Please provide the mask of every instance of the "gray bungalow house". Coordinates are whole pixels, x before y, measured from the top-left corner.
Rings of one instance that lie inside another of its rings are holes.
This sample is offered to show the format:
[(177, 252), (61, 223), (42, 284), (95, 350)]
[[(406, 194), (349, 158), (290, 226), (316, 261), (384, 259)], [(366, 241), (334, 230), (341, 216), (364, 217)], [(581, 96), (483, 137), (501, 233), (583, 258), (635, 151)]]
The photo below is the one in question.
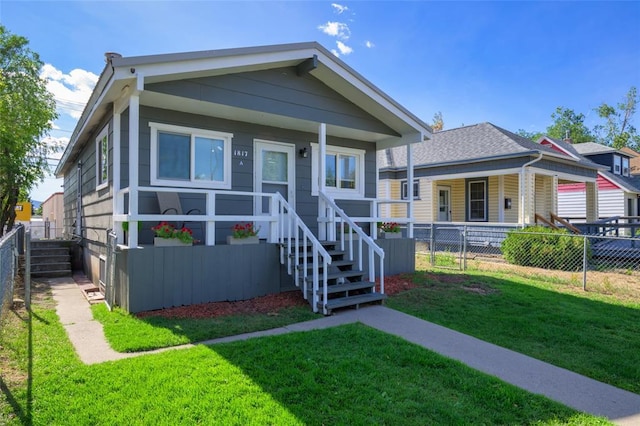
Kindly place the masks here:
[[(334, 308), (384, 299), (384, 275), (414, 270), (411, 201), (378, 199), (377, 153), (389, 148), (421, 143), (431, 138), (431, 128), (317, 43), (282, 45), (133, 57), (107, 53), (105, 67), (77, 125), (55, 174), (64, 178), (65, 225), (81, 246), (82, 264), (88, 276), (105, 291), (107, 301), (133, 312), (212, 301), (239, 300), (299, 287), (315, 311), (330, 313)], [(155, 247), (152, 227), (163, 221), (190, 228), (199, 242), (189, 247)], [(378, 213), (385, 202), (405, 205), (406, 232), (401, 239), (380, 239), (375, 224), (386, 219)], [(259, 244), (228, 244), (234, 225), (250, 223), (259, 229)]]
[[(415, 173), (412, 180), (407, 174), (406, 148), (390, 148), (378, 154), (380, 169), (379, 197), (407, 199), (412, 191), (415, 222), (425, 224), (442, 224), (500, 226), (508, 225), (521, 226), (534, 223), (536, 214), (550, 220), (551, 212), (558, 213), (558, 185), (565, 183), (582, 183), (586, 189), (586, 213), (591, 218), (597, 218), (597, 196), (596, 177), (599, 166), (585, 159), (569, 157), (490, 123), (472, 125), (434, 133), (432, 140), (412, 146)], [(401, 211), (394, 205), (383, 206), (383, 213), (389, 216), (400, 215)]]

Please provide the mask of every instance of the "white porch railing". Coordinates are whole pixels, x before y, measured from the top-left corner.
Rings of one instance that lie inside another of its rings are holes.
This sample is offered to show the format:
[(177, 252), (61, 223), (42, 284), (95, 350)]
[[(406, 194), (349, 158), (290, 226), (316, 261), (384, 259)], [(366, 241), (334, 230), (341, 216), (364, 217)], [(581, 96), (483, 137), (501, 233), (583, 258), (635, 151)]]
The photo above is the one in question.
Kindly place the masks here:
[[(269, 226), (267, 237), (268, 243), (278, 243), (280, 247), (280, 262), (287, 265), (288, 274), (293, 276), (297, 287), (301, 285), (304, 298), (308, 300), (309, 291), (308, 284), (312, 283), (312, 306), (314, 312), (318, 312), (319, 306), (323, 306), (323, 313), (327, 314), (326, 306), (328, 297), (327, 284), (328, 266), (332, 260), (330, 255), (285, 199), (278, 193), (266, 193), (218, 190), (204, 190), (181, 188), (151, 187), (139, 187), (135, 196), (145, 192), (173, 192), (205, 195), (206, 214), (198, 215), (142, 214), (124, 214), (124, 198), (126, 193), (133, 197), (128, 188), (119, 191), (117, 195), (118, 210), (113, 216), (114, 230), (122, 230), (121, 224), (125, 221), (129, 222), (129, 240), (126, 245), (137, 248), (137, 222), (160, 221), (206, 222), (205, 245), (215, 245), (215, 226), (217, 222), (267, 222)], [(257, 198), (268, 197), (270, 206), (268, 215), (215, 215), (216, 200), (218, 196), (250, 197), (254, 206)], [(121, 245), (124, 239), (121, 232), (118, 240)], [(322, 287), (322, 305), (319, 296)], [(311, 258), (311, 274), (309, 268), (309, 258)]]
[[(314, 313), (318, 311), (320, 286), (322, 286), (322, 305), (323, 314), (327, 315), (328, 285), (328, 266), (332, 260), (330, 255), (289, 204), (278, 192), (274, 198), (277, 204), (278, 219), (278, 241), (280, 245), (280, 256), (282, 265), (286, 262), (289, 275), (294, 275), (296, 286), (300, 287), (302, 281), (302, 290), (304, 298), (308, 301), (309, 264), (308, 266), (309, 250), (311, 248), (311, 256), (312, 270), (311, 274), (312, 290), (312, 305)], [(322, 270), (322, 279), (320, 279), (320, 266)]]
[[(363, 231), (362, 228), (355, 223), (354, 219), (347, 216), (341, 208), (337, 206), (334, 200), (322, 192), (319, 192), (319, 200), (323, 203), (324, 218), (319, 218), (319, 227), (325, 227), (325, 231), (319, 233), (327, 235), (327, 239), (335, 239), (336, 224), (339, 224), (339, 238), (341, 250), (345, 250), (345, 224), (359, 236), (358, 242), (359, 246), (358, 255), (358, 267), (361, 271), (363, 267), (363, 243), (367, 247), (369, 274), (369, 281), (375, 286), (375, 255), (378, 255), (379, 265), (380, 287), (380, 293), (384, 295), (384, 250), (376, 244), (374, 240)], [(353, 239), (353, 232), (349, 231), (347, 235), (348, 248), (347, 252), (350, 260), (354, 260)], [(326, 292), (324, 295), (326, 299)]]

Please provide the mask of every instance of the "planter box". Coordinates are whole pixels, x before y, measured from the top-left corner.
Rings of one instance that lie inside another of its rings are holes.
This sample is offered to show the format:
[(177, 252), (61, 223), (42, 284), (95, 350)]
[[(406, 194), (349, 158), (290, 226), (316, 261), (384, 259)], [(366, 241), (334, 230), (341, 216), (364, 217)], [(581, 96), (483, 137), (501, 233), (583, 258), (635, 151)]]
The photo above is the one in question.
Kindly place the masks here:
[(260, 243), (259, 242), (259, 238), (258, 236), (254, 236), (245, 238), (235, 238), (232, 236), (227, 236), (227, 244), (232, 245), (256, 244)]
[(190, 243), (185, 243), (177, 239), (173, 238), (166, 238), (154, 237), (154, 246), (164, 247), (177, 246), (191, 246), (194, 244)]
[(402, 233), (400, 232), (383, 232), (382, 234), (382, 238), (385, 239), (397, 239), (402, 238)]

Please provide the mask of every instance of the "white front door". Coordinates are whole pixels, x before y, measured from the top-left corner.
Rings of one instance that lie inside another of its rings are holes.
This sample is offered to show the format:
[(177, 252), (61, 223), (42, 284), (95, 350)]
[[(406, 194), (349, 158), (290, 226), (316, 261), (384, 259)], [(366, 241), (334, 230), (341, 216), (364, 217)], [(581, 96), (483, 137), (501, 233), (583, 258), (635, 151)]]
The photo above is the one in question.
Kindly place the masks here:
[[(256, 140), (254, 144), (254, 192), (273, 193), (279, 192), (288, 202), (295, 209), (295, 145), (277, 142)], [(270, 215), (270, 197), (255, 197), (254, 215)], [(259, 234), (260, 238), (267, 238), (269, 234), (269, 222), (259, 222), (255, 225), (260, 227)]]
[(444, 221), (451, 221), (450, 198), (450, 187), (438, 186), (438, 216), (437, 221), (443, 222)]

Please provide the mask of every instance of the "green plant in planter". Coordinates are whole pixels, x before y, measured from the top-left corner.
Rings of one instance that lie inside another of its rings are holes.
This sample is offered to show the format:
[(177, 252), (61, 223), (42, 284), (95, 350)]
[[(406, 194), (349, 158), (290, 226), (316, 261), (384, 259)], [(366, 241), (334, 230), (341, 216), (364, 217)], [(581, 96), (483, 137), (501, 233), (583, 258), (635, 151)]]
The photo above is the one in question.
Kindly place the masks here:
[[(129, 230), (129, 222), (127, 221), (123, 222), (122, 223), (122, 228), (124, 232), (128, 232)], [(138, 221), (138, 231), (141, 231), (142, 229), (142, 222)]]

